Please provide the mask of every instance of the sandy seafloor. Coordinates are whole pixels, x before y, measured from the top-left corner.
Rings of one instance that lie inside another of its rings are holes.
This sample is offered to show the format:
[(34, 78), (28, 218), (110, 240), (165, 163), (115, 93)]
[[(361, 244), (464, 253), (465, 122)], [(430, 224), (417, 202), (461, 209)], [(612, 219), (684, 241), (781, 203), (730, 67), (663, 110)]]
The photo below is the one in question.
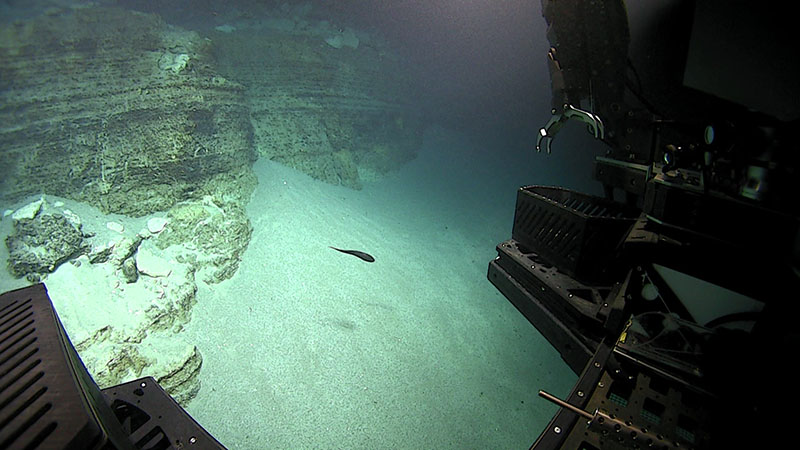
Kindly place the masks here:
[[(516, 190), (522, 184), (554, 182), (556, 176), (533, 172), (530, 155), (524, 162), (440, 128), (429, 129), (418, 158), (380, 182), (368, 183), (359, 191), (325, 184), (279, 164), (259, 159), (254, 168), (260, 182), (247, 209), (255, 231), (236, 276), (213, 286), (199, 281), (198, 301), (182, 338), (197, 345), (203, 355), (200, 393), (187, 407), (192, 416), (229, 449), (301, 448), (520, 449), (530, 446), (556, 409), (536, 395), (539, 388), (564, 397), (577, 379), (552, 347), (486, 279), (487, 264), (496, 254), (494, 245), (510, 237)], [(374, 264), (331, 250), (328, 246), (366, 251), (376, 257)], [(82, 219), (100, 230), (108, 220), (123, 220), (84, 213)], [(3, 290), (21, 285), (4, 271), (0, 279)], [(48, 288), (52, 297), (58, 297), (58, 270)], [(135, 219), (132, 226), (143, 226), (143, 219)]]

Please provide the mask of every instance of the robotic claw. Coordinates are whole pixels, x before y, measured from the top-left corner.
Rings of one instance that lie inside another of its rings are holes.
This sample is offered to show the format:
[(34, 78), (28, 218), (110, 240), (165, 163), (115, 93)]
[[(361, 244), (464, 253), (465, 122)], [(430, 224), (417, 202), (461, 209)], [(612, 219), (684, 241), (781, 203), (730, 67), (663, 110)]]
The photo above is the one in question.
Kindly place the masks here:
[(559, 113), (554, 108), (552, 111), (553, 116), (544, 127), (540, 129), (537, 139), (536, 148), (537, 152), (541, 152), (541, 145), (544, 140), (547, 152), (551, 154), (551, 142), (555, 135), (568, 119), (575, 118), (585, 123), (596, 139), (604, 139), (604, 129), (602, 121), (598, 116), (587, 111), (581, 110), (567, 104), (563, 106), (563, 113)]
[(567, 120), (580, 120), (608, 149), (595, 159), (593, 176), (604, 186), (604, 198), (555, 187), (531, 186), (519, 188), (511, 239), (497, 245), (498, 256), (489, 264), (488, 278), (548, 340), (580, 378), (565, 400), (541, 391), (540, 396), (562, 407), (532, 445), (531, 449), (736, 448), (770, 448), (775, 441), (791, 446), (783, 421), (790, 415), (768, 399), (780, 397), (786, 405), (794, 404), (790, 359), (774, 349), (795, 349), (800, 339), (794, 319), (799, 311), (795, 298), (800, 287), (800, 187), (796, 175), (800, 160), (800, 140), (795, 132), (800, 120), (800, 69), (792, 43), (788, 11), (747, 2), (665, 0), (646, 4), (588, 0), (541, 0), (551, 48), (548, 54), (552, 94), (552, 117), (537, 135), (536, 150), (551, 153), (555, 137)]

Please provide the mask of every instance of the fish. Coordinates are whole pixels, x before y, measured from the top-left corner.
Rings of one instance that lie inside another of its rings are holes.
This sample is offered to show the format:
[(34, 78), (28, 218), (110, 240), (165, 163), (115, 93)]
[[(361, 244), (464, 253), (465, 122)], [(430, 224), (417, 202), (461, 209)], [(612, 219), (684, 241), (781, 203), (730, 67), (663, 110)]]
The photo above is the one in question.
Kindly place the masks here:
[(328, 247), (337, 251), (355, 256), (367, 262), (374, 262), (375, 258), (369, 254), (361, 251), (355, 250), (345, 250), (330, 246)]

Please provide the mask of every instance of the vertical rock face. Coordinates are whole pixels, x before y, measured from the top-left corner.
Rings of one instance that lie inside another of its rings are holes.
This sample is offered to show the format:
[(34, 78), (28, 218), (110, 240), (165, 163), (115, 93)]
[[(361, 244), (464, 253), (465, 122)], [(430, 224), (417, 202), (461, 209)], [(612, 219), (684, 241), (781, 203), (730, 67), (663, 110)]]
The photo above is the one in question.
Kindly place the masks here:
[(177, 202), (220, 191), (219, 183), (227, 184), (224, 190), (246, 200), (255, 184), (250, 168), (254, 159), (252, 130), (243, 86), (219, 76), (212, 61), (210, 42), (197, 34), (168, 26), (158, 16), (112, 8), (90, 7), (51, 16), (45, 15), (0, 26), (0, 168), (0, 196), (11, 202), (34, 193), (52, 193), (97, 205), (104, 211), (137, 216), (168, 208)]
[(272, 29), (251, 29), (229, 32), (217, 32), (212, 35), (219, 70), (227, 77), (246, 85), (258, 154), (307, 173), (318, 180), (359, 189), (363, 180), (370, 181), (414, 158), (421, 141), (421, 121), (407, 102), (411, 87), (404, 75), (408, 70), (386, 50), (364, 41), (358, 46), (333, 46), (323, 38), (326, 34), (320, 26), (298, 30), (297, 24), (291, 33)]

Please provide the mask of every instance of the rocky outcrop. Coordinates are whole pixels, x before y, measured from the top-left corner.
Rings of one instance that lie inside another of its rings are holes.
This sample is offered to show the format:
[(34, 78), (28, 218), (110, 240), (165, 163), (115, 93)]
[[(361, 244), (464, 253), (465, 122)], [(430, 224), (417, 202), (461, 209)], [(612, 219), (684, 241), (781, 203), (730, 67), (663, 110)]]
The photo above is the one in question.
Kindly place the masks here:
[[(109, 221), (104, 226), (85, 221), (61, 202), (39, 198), (9, 213), (14, 231), (6, 239), (12, 258), (9, 267), (12, 273), (35, 280), (45, 276), (51, 298), (72, 341), (93, 378), (102, 387), (111, 386), (146, 375), (154, 376), (171, 395), (184, 404), (197, 395), (202, 357), (198, 349), (181, 338), (184, 326), (190, 321), (197, 290), (196, 273), (215, 275), (232, 273), (238, 263), (238, 247), (218, 267), (219, 255), (206, 252), (226, 253), (218, 239), (216, 248), (204, 245), (192, 251), (182, 245), (171, 246), (165, 250), (156, 245), (160, 233), (169, 233), (171, 219), (177, 224), (184, 223), (175, 215), (151, 218), (143, 229)], [(236, 228), (230, 221), (238, 215), (232, 211), (224, 221), (211, 214), (200, 216), (210, 223)], [(204, 226), (198, 226), (196, 232), (203, 236)], [(215, 212), (222, 217), (223, 209), (216, 207)], [(246, 248), (246, 239), (239, 245)]]
[(22, 207), (11, 216), (13, 229), (12, 234), (6, 237), (5, 242), (9, 251), (8, 268), (9, 272), (16, 277), (27, 277), (30, 282), (40, 281), (41, 275), (52, 272), (61, 264), (87, 250), (87, 245), (84, 240), (84, 234), (81, 229), (82, 225), (77, 217), (67, 211), (66, 215), (61, 211), (49, 211), (44, 198)]
[(180, 201), (211, 194), (223, 180), (230, 184), (223, 192), (239, 193), (246, 202), (255, 182), (250, 168), (255, 157), (249, 107), (244, 100), (245, 87), (220, 75), (213, 62), (211, 42), (195, 33), (166, 25), (158, 16), (113, 8), (91, 6), (65, 10), (0, 25), (0, 167), (4, 168), (0, 183), (1, 199), (13, 202), (31, 194), (47, 193), (84, 201), (104, 210), (136, 216), (167, 209)]
[[(199, 351), (195, 346), (183, 340), (181, 332), (191, 318), (191, 311), (196, 301), (195, 272), (191, 266), (170, 260), (168, 273), (153, 272), (146, 264), (159, 265), (158, 260), (168, 261), (169, 256), (158, 251), (149, 240), (121, 236), (110, 242), (117, 251), (106, 261), (92, 263), (86, 255), (66, 264), (48, 277), (47, 283), (54, 303), (71, 339), (90, 373), (100, 387), (108, 387), (146, 375), (173, 380), (162, 385), (175, 399), (184, 404), (191, 400), (199, 390), (199, 371), (202, 361)], [(124, 263), (135, 260), (139, 271), (136, 281), (132, 282), (123, 274)], [(140, 263), (139, 254), (149, 253), (150, 261)], [(98, 278), (109, 281), (97, 283)], [(133, 255), (124, 256), (133, 249)]]
[(202, 366), (203, 359), (197, 347), (175, 339), (162, 336), (154, 336), (141, 343), (131, 344), (126, 343), (114, 344), (92, 341), (84, 341), (78, 349), (84, 362), (98, 385), (104, 388), (112, 386), (144, 376), (153, 376), (164, 390), (168, 392), (179, 404), (186, 405), (196, 396), (200, 389), (199, 373)]
[[(203, 360), (201, 354), (196, 346), (183, 346), (177, 358), (173, 358), (171, 363), (162, 367), (160, 372), (153, 375), (157, 380), (162, 388), (171, 394), (178, 403), (185, 404), (195, 397), (200, 389), (200, 384), (198, 375), (202, 365)], [(164, 343), (157, 348), (160, 353), (175, 343)]]
[(190, 264), (198, 270), (202, 279), (208, 283), (217, 283), (233, 276), (239, 265), (242, 253), (246, 250), (252, 234), (252, 226), (243, 209), (234, 203), (217, 205), (209, 195), (202, 200), (178, 204), (167, 212), (168, 219), (163, 230), (159, 233), (155, 242), (159, 249), (171, 249), (177, 261)]
[(308, 24), (297, 18), (284, 20), (293, 25), (280, 29), (238, 29), (211, 33), (218, 67), (226, 78), (245, 84), (258, 154), (300, 170), (322, 181), (358, 189), (363, 181), (372, 181), (414, 158), (421, 141), (421, 123), (414, 109), (404, 100), (410, 97), (411, 87), (405, 74), (409, 71), (386, 48), (363, 37), (359, 45), (333, 45), (328, 41), (340, 35), (354, 39), (354, 32), (349, 29), (345, 32), (331, 31), (328, 23)]

